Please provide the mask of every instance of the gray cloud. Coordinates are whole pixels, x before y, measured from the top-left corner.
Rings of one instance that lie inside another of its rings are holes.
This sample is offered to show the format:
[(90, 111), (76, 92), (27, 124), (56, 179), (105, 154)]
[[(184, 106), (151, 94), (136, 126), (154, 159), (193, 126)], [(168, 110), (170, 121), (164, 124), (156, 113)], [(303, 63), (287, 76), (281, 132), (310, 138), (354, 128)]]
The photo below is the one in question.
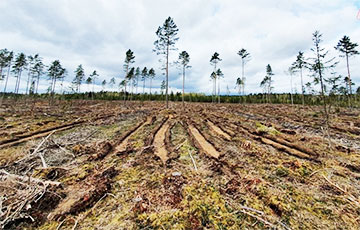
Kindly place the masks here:
[[(176, 45), (179, 50), (171, 55), (172, 62), (176, 59), (179, 51), (186, 50), (190, 55), (192, 68), (187, 71), (187, 91), (211, 93), (212, 85), (209, 77), (213, 68), (209, 63), (211, 55), (216, 51), (223, 60), (219, 66), (226, 76), (221, 80), (222, 92), (226, 92), (227, 85), (233, 94), (237, 92), (234, 88), (235, 79), (241, 74), (240, 59), (235, 53), (244, 46), (251, 54), (252, 59), (246, 66), (247, 83), (246, 92), (262, 92), (259, 84), (265, 74), (265, 65), (271, 64), (275, 73), (274, 84), (276, 92), (290, 92), (289, 77), (284, 72), (294, 60), (298, 51), (303, 50), (306, 56), (311, 56), (311, 34), (316, 30), (320, 30), (324, 35), (324, 46), (331, 50), (331, 55), (338, 56), (333, 48), (341, 37), (346, 34), (355, 42), (360, 42), (359, 20), (355, 19), (358, 11), (355, 0), (321, 0), (317, 1), (303, 0), (288, 1), (282, 0), (269, 1), (231, 0), (222, 1), (214, 0), (173, 0), (169, 1), (161, 0), (150, 1), (140, 0), (130, 1), (102, 0), (79, 0), (75, 1), (65, 0), (52, 1), (38, 0), (27, 1), (17, 0), (2, 0), (0, 4), (0, 21), (0, 47), (28, 54), (40, 53), (46, 63), (59, 59), (69, 72), (65, 85), (72, 80), (76, 65), (83, 64), (87, 75), (96, 69), (100, 75), (99, 85), (104, 78), (108, 81), (113, 77), (117, 77), (118, 83), (124, 75), (123, 65), (126, 49), (132, 49), (136, 57), (135, 66), (154, 68), (158, 75), (153, 84), (158, 92), (161, 81), (164, 79), (158, 57), (152, 52), (153, 43), (156, 39), (155, 31), (168, 16), (172, 16), (179, 28), (179, 41)], [(173, 65), (170, 70), (170, 85), (174, 91), (181, 88), (181, 77), (178, 70)], [(350, 59), (354, 82), (360, 84), (360, 57)], [(346, 75), (344, 59), (340, 59), (340, 63), (336, 70), (340, 74)], [(294, 83), (300, 92), (299, 77), (294, 76)], [(305, 75), (306, 81), (311, 81), (309, 77)], [(25, 89), (23, 81), (20, 88)], [(42, 90), (48, 88), (43, 85)], [(100, 84), (97, 89), (101, 89)], [(43, 84), (47, 83), (44, 79)]]

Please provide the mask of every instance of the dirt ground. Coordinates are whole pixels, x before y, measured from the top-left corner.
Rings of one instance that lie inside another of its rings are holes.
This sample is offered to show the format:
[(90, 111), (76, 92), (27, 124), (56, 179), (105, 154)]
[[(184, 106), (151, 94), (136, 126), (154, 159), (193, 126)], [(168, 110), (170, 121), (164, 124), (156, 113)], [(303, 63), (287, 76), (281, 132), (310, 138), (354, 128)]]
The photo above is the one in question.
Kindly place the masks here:
[(337, 108), (332, 111), (329, 128), (326, 129), (321, 108), (285, 105), (255, 104), (250, 105), (234, 104), (203, 104), (189, 103), (184, 110), (180, 103), (171, 103), (169, 109), (165, 109), (164, 104), (157, 102), (83, 101), (58, 101), (51, 105), (46, 101), (5, 101), (0, 110), (0, 229), (68, 229), (267, 229), (360, 229), (360, 111), (355, 109)]

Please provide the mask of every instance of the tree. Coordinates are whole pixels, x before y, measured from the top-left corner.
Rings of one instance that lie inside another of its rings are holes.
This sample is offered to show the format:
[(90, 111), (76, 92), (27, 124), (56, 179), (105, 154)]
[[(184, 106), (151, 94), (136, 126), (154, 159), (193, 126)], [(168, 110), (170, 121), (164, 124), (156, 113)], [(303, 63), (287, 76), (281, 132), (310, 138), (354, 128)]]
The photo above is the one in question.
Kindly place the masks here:
[(93, 85), (92, 90), (92, 98), (93, 100), (94, 91), (94, 87), (96, 80), (96, 78), (100, 75), (98, 75), (96, 70), (95, 69), (91, 75), (90, 73), (90, 77), (92, 81), (92, 87)]
[[(135, 74), (135, 69), (133, 66), (128, 73), (126, 77), (127, 81), (133, 82)], [(133, 89), (132, 87), (130, 100), (132, 100)]]
[(164, 93), (165, 87), (166, 89), (166, 84), (165, 80), (163, 80), (160, 87), (161, 93), (162, 96)]
[(334, 48), (337, 50), (341, 53), (340, 57), (345, 57), (346, 59), (347, 68), (348, 76), (348, 86), (350, 91), (350, 95), (352, 95), (351, 79), (349, 63), (349, 59), (351, 56), (358, 55), (360, 54), (359, 51), (355, 50), (358, 45), (357, 43), (353, 43), (351, 42), (349, 37), (348, 36), (344, 36), (338, 43), (336, 47)]
[(109, 84), (109, 85), (112, 90), (115, 84), (116, 84), (115, 79), (114, 77), (110, 79)]
[(220, 78), (224, 76), (224, 75), (221, 70), (222, 69), (218, 69), (216, 72), (216, 78), (219, 78), (218, 83), (218, 103), (220, 103)]
[(268, 104), (269, 103), (271, 103), (270, 95), (272, 91), (273, 88), (272, 85), (273, 82), (272, 77), (274, 74), (270, 65), (269, 63), (266, 67), (266, 74), (263, 80), (261, 81), (260, 86), (263, 87), (266, 94)]
[(309, 68), (312, 73), (313, 73), (314, 83), (316, 84), (320, 84), (321, 88), (320, 94), (323, 102), (325, 118), (326, 126), (326, 128), (328, 128), (329, 116), (328, 112), (326, 99), (325, 94), (326, 88), (324, 79), (325, 79), (324, 75), (326, 70), (336, 68), (334, 67), (338, 64), (334, 60), (336, 59), (334, 58), (327, 58), (329, 51), (325, 51), (325, 49), (321, 47), (322, 38), (322, 34), (318, 31), (313, 32), (313, 38), (312, 38), (314, 46), (315, 47), (310, 49), (314, 52), (314, 57), (310, 58)]
[[(292, 106), (294, 104), (293, 95), (293, 84), (292, 82), (294, 81), (292, 81), (294, 73), (294, 71), (292, 67), (290, 67), (286, 72), (285, 70), (285, 74), (290, 76), (290, 84), (291, 88), (290, 92), (291, 102)], [(303, 101), (303, 106), (304, 104), (304, 99)], [(303, 92), (304, 94), (304, 90), (302, 90)]]
[[(27, 61), (28, 71), (28, 76), (26, 89), (25, 94), (28, 94), (29, 87), (30, 81), (31, 80), (30, 77), (32, 77), (32, 72), (31, 70), (34, 64), (35, 56), (28, 55), (30, 56), (27, 57), (28, 63)], [(38, 55), (37, 53), (36, 55)]]
[(188, 65), (190, 61), (190, 57), (188, 53), (186, 51), (182, 51), (179, 55), (179, 62), (182, 67), (183, 75), (182, 93), (182, 99), (183, 109), (184, 107), (184, 95), (185, 79), (185, 72), (186, 68), (190, 68), (190, 66)]
[(176, 25), (171, 17), (168, 17), (165, 21), (162, 27), (161, 26), (157, 29), (156, 34), (157, 35), (159, 39), (154, 42), (155, 47), (154, 51), (158, 55), (164, 55), (166, 62), (165, 60), (166, 80), (166, 108), (168, 108), (168, 97), (169, 65), (169, 54), (171, 50), (176, 50), (175, 45), (176, 41), (180, 38), (177, 37), (178, 29)]
[(332, 75), (333, 75), (333, 76), (326, 79), (325, 80), (331, 87), (329, 93), (329, 95), (333, 96), (334, 95), (338, 94), (340, 91), (339, 86), (340, 88), (339, 80), (340, 82), (343, 77), (340, 75), (336, 75), (335, 71)]
[(141, 74), (140, 67), (137, 67), (135, 71), (136, 85), (136, 95), (138, 92), (138, 86), (139, 78)]
[(36, 87), (35, 91), (36, 95), (38, 93), (38, 89), (40, 78), (40, 76), (44, 74), (44, 70), (45, 66), (42, 61), (42, 59), (37, 53), (34, 57), (33, 64), (31, 70), (33, 78), (34, 77), (36, 77)]
[(83, 68), (81, 64), (80, 64), (74, 72), (75, 73), (75, 77), (73, 81), (73, 85), (75, 86), (77, 93), (80, 93), (80, 87), (82, 83), (83, 82), (85, 77), (85, 73)]
[(22, 72), (26, 66), (27, 62), (26, 57), (24, 53), (19, 53), (16, 57), (15, 61), (12, 68), (13, 68), (12, 72), (14, 73), (17, 80), (16, 79), (15, 89), (15, 93), (18, 93), (21, 79)]
[(107, 83), (106, 80), (103, 80), (102, 83), (102, 90), (104, 91)]
[(49, 79), (51, 82), (50, 91), (52, 95), (54, 95), (56, 87), (56, 81), (59, 79), (63, 79), (66, 73), (66, 69), (62, 67), (59, 60), (54, 60), (48, 69), (48, 73)]
[[(135, 57), (133, 51), (132, 51), (129, 49), (126, 53), (125, 61), (124, 65), (125, 75), (125, 84), (128, 84), (127, 83), (128, 74), (131, 64), (132, 64), (136, 61), (134, 61)], [(125, 85), (124, 101), (126, 101), (126, 85)]]
[(298, 54), (294, 63), (292, 63), (291, 70), (293, 72), (300, 72), (301, 81), (302, 101), (303, 106), (305, 103), (305, 98), (304, 96), (305, 90), (303, 82), (303, 68), (306, 67), (306, 63), (304, 55), (304, 53), (300, 51)]
[(243, 48), (237, 53), (241, 58), (242, 62), (242, 92), (243, 96), (245, 93), (244, 94), (245, 82), (245, 65), (249, 60), (250, 62), (251, 57), (249, 52), (247, 52), (247, 50)]
[(92, 85), (92, 81), (93, 81), (91, 76), (89, 76), (85, 81), (88, 86), (87, 85), (88, 90), (91, 83)]
[[(126, 80), (122, 80), (119, 84), (119, 88), (121, 89), (124, 89), (126, 85)], [(125, 92), (124, 91), (124, 93), (125, 93)]]
[(145, 94), (145, 82), (148, 75), (148, 72), (147, 67), (144, 67), (141, 73), (143, 84), (143, 94)]
[(1, 51), (0, 49), (0, 80), (3, 80), (4, 78), (3, 71), (7, 66), (8, 62), (7, 57), (9, 53), (10, 52), (6, 49), (2, 49)]
[(210, 62), (214, 67), (214, 71), (215, 75), (211, 74), (211, 78), (213, 79), (213, 92), (214, 90), (213, 96), (214, 94), (213, 98), (213, 102), (217, 101), (216, 100), (216, 85), (217, 85), (216, 83), (217, 77), (216, 73), (217, 69), (217, 64), (221, 61), (223, 60), (221, 59), (220, 59), (219, 55), (216, 51), (211, 58), (210, 61)]
[(7, 67), (8, 69), (5, 81), (4, 90), (3, 92), (5, 93), (7, 88), (8, 79), (9, 77), (12, 64), (12, 62), (14, 55), (12, 51), (10, 52), (6, 49), (4, 49), (0, 51), (1, 55), (1, 64), (2, 66), (1, 73), (2, 79), (4, 75), (2, 73), (4, 69), (5, 68)]
[(151, 95), (152, 83), (152, 79), (155, 78), (156, 74), (155, 75), (155, 70), (152, 68), (151, 68), (148, 73), (150, 80), (150, 98), (151, 100)]
[(239, 97), (239, 104), (241, 101), (241, 91), (243, 88), (243, 84), (244, 84), (242, 76), (241, 79), (239, 76), (236, 81), (236, 85), (238, 89)]

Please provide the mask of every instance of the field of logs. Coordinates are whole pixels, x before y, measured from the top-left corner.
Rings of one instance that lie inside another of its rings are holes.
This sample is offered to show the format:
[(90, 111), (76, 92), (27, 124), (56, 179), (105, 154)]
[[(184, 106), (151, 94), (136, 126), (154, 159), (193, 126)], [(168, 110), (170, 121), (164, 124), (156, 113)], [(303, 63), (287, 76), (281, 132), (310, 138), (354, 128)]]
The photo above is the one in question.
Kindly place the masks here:
[(329, 127), (325, 125), (321, 107), (262, 104), (203, 104), (189, 103), (183, 108), (181, 103), (171, 103), (167, 110), (162, 102), (85, 101), (75, 100), (54, 102), (50, 105), (48, 101), (5, 101), (0, 109), (0, 229), (34, 229), (45, 230), (104, 229), (108, 230), (123, 229), (289, 229), (360, 229), (360, 110), (343, 108), (338, 108), (331, 113)]

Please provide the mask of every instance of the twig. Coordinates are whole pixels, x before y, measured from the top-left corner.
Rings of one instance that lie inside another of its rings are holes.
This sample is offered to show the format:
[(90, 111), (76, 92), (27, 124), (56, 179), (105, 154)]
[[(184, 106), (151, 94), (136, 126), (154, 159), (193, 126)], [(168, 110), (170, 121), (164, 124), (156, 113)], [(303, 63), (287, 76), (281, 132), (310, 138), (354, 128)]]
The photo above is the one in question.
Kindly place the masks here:
[(65, 219), (57, 226), (56, 230), (59, 230), (64, 222), (67, 220)]
[[(4, 170), (0, 170), (0, 174), (4, 174), (8, 177), (11, 177), (18, 180), (28, 182), (26, 181), (31, 181), (33, 182), (42, 184), (47, 185), (53, 185), (57, 186), (61, 185), (61, 182), (49, 181), (42, 180), (40, 179), (27, 176), (21, 176), (13, 174), (11, 174)], [(0, 176), (1, 179), (1, 175)]]
[[(53, 130), (47, 137), (43, 139), (33, 152), (24, 157), (19, 160), (18, 160), (14, 163), (18, 163), (36, 154), (44, 143), (48, 140), (51, 135), (57, 131), (58, 130)], [(45, 161), (41, 153), (39, 153), (42, 163), (45, 169), (46, 168), (47, 168), (46, 162)]]
[(263, 219), (262, 218), (250, 213), (243, 210), (238, 210), (241, 212), (254, 218), (258, 220), (271, 227), (272, 228), (276, 228), (274, 227), (276, 226), (271, 223)]
[(191, 153), (191, 151), (188, 151), (188, 152), (190, 156), (196, 172), (197, 170), (198, 172), (198, 169), (196, 165), (196, 163)]
[(178, 145), (175, 149), (175, 151), (176, 151), (184, 145), (184, 144), (187, 140), (185, 138), (185, 141)]
[(77, 226), (78, 222), (78, 218), (75, 222), (74, 226), (73, 226), (72, 230), (75, 230)]
[(245, 206), (240, 206), (241, 209), (244, 209), (255, 212), (261, 215), (265, 214), (263, 212), (249, 207)]
[(357, 199), (351, 194), (345, 190), (343, 189), (339, 186), (329, 180), (326, 176), (322, 174), (323, 178), (330, 184), (335, 187), (340, 191), (345, 194), (348, 195), (348, 200), (349, 200), (354, 203), (358, 207), (360, 207), (360, 203), (358, 201), (358, 199)]
[(59, 148), (70, 155), (72, 155), (75, 159), (76, 156), (70, 151), (60, 145), (61, 144), (55, 143)]

